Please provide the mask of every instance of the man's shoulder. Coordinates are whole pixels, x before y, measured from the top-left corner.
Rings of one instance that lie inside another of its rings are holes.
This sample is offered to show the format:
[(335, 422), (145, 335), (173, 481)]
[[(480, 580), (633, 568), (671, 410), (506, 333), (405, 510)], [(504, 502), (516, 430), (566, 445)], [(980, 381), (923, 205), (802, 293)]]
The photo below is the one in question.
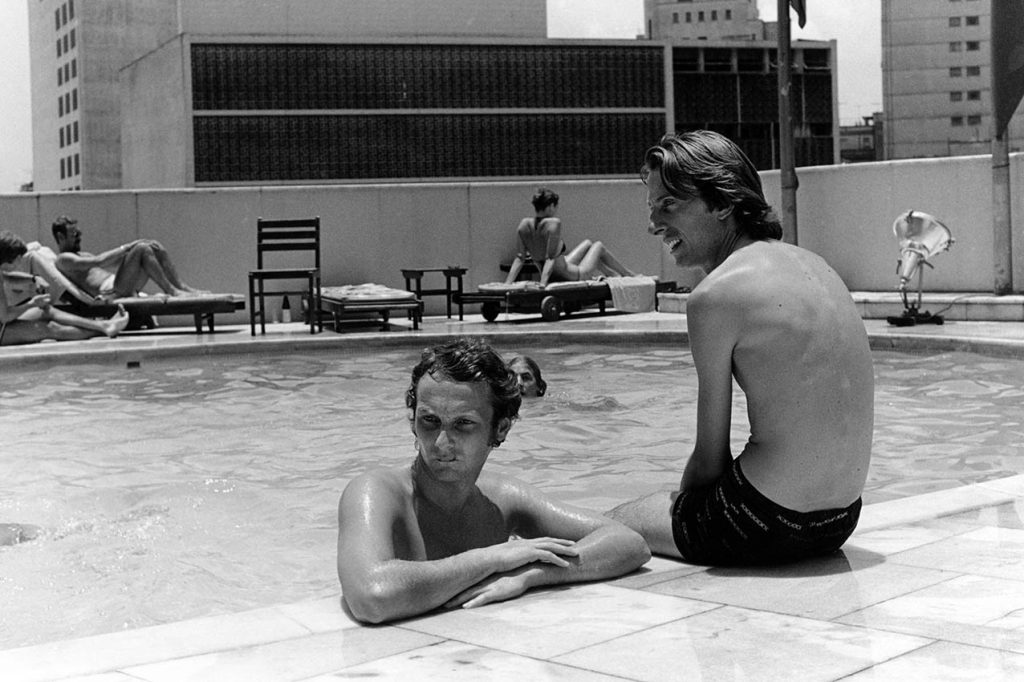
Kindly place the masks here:
[(549, 498), (537, 488), (526, 482), (509, 475), (493, 471), (483, 471), (477, 481), (478, 488), (488, 497), (496, 501), (501, 500), (507, 502), (525, 502), (537, 500), (545, 500)]
[(351, 480), (346, 486), (345, 491), (350, 494), (377, 496), (399, 496), (405, 494), (411, 494), (411, 476), (407, 467), (399, 468), (385, 468), (373, 469), (362, 474)]

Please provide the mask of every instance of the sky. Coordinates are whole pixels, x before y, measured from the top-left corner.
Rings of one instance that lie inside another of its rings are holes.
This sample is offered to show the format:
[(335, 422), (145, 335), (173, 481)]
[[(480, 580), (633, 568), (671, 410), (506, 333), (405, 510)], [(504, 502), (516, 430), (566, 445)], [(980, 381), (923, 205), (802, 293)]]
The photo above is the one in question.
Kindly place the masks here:
[[(803, 29), (797, 28), (795, 13), (791, 13), (793, 39), (825, 40), (838, 39), (838, 82), (840, 123), (851, 124), (881, 109), (881, 51), (880, 22), (881, 0), (807, 0), (807, 23)], [(27, 0), (0, 0), (0, 148), (0, 193), (15, 192), (32, 177), (31, 130)], [(643, 31), (643, 0), (548, 0), (548, 37), (581, 38), (634, 38)], [(758, 0), (762, 21), (776, 20), (776, 0)]]

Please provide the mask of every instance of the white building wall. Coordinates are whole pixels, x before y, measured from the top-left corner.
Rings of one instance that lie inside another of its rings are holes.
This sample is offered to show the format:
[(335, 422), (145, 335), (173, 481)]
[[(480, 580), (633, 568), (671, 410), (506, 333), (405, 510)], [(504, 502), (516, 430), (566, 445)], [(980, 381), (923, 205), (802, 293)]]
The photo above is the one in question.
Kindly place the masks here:
[[(30, 59), (33, 118), (33, 183), (38, 191), (121, 188), (121, 99), (119, 71), (183, 32), (197, 34), (365, 37), (400, 36), (547, 38), (546, 0), (26, 0), (29, 8)], [(79, 142), (60, 147), (60, 129), (77, 120), (79, 124)], [(79, 154), (79, 174), (61, 179), (59, 160), (72, 158)], [(59, 115), (57, 98), (76, 91), (78, 101), (71, 114)], [(58, 84), (57, 68), (75, 58), (77, 77)], [(74, 28), (75, 46), (57, 56), (56, 41)], [(73, 8), (73, 18), (62, 25), (54, 17)]]
[(764, 24), (760, 21), (756, 0), (645, 0), (645, 25), (648, 38), (656, 40), (706, 40), (711, 41), (764, 40)]
[[(941, 2), (910, 2), (898, 0), (882, 0), (883, 96), (885, 156), (894, 159), (990, 153), (992, 127), (990, 19), (990, 0), (949, 0)], [(1010, 150), (1024, 150), (1024, 114), (1017, 112), (1008, 128)], [(973, 76), (967, 69), (977, 69)]]

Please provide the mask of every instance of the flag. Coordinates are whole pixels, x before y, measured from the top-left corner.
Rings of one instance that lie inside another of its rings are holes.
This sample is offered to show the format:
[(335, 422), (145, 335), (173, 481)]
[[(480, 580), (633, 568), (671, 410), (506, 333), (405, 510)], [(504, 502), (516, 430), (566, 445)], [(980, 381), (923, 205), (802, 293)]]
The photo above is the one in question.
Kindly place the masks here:
[[(798, 19), (798, 24), (800, 28), (804, 28), (806, 21), (806, 15), (805, 0), (790, 0), (790, 4), (797, 13)], [(1000, 0), (993, 0), (993, 2), (997, 2)]]
[(1024, 0), (991, 0), (991, 80), (995, 136), (1001, 136), (1018, 105), (1024, 92), (1024, 6)]

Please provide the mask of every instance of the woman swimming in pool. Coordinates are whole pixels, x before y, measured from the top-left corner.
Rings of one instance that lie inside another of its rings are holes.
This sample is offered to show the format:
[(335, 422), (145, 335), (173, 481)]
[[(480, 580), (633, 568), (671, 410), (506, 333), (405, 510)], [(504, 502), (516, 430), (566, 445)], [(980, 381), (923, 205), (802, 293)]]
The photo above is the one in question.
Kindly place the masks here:
[(611, 276), (631, 276), (635, 274), (619, 262), (601, 242), (586, 239), (566, 255), (566, 245), (562, 238), (560, 218), (555, 217), (560, 196), (547, 188), (539, 188), (532, 199), (536, 215), (532, 218), (523, 218), (516, 229), (520, 250), (510, 268), (505, 284), (515, 282), (524, 265), (529, 263), (540, 271), (539, 286), (545, 286), (551, 281), (579, 281), (600, 275)]

